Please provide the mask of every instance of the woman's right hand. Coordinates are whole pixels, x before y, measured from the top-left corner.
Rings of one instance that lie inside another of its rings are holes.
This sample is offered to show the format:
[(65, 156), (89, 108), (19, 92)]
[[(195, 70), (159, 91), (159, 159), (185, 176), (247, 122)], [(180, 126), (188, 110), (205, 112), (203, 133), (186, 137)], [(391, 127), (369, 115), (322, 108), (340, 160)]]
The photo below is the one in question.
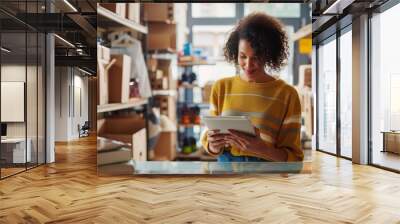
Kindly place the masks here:
[(207, 133), (208, 147), (210, 152), (214, 154), (219, 154), (224, 146), (228, 144), (226, 140), (225, 141), (225, 136), (230, 135), (228, 134), (218, 133), (221, 131), (217, 129), (215, 130), (209, 130)]

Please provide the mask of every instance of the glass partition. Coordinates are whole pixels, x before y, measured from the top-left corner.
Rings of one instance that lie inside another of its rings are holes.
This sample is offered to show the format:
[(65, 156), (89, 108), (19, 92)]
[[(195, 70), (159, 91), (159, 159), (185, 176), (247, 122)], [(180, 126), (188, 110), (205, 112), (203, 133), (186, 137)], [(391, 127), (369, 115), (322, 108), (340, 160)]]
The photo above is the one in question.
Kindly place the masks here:
[(0, 65), (1, 115), (0, 174), (0, 178), (4, 178), (11, 175), (21, 172), (45, 162), (45, 146), (44, 142), (45, 128), (45, 77), (44, 73), (45, 57), (45, 35), (41, 33), (33, 27), (23, 23), (26, 19), (27, 13), (36, 13), (44, 10), (44, 1), (1, 1), (0, 6), (1, 10), (0, 15), (0, 44), (1, 50)]
[(2, 50), (1, 65), (1, 121), (2, 125), (1, 154), (3, 163), (2, 172), (2, 178), (22, 171), (26, 169), (26, 163), (31, 161), (30, 141), (27, 142), (26, 107), (26, 81), (27, 69), (26, 61), (27, 57), (26, 38), (26, 33), (1, 33), (1, 44), (2, 48), (8, 51)]
[(30, 152), (30, 159), (28, 160), (27, 167), (29, 168), (37, 165), (37, 155), (38, 143), (37, 134), (38, 130), (37, 128), (38, 104), (37, 100), (38, 96), (38, 90), (37, 86), (38, 82), (38, 65), (37, 67), (38, 59), (38, 47), (37, 49), (38, 41), (38, 34), (30, 31), (27, 35), (27, 50), (28, 54), (27, 69), (27, 89), (26, 100), (27, 122), (27, 140), (28, 144), (27, 148)]
[(318, 122), (317, 126), (318, 132), (318, 149), (331, 153), (336, 154), (336, 115), (336, 67), (336, 35), (319, 45), (318, 52), (318, 88)]
[(372, 64), (371, 83), (371, 109), (370, 114), (371, 118), (372, 156), (372, 164), (381, 166), (400, 171), (400, 105), (399, 101), (400, 89), (400, 65), (398, 61), (398, 53), (400, 50), (400, 45), (398, 41), (400, 37), (400, 31), (392, 27), (397, 27), (400, 20), (400, 3), (381, 13), (373, 15), (371, 22), (372, 35), (371, 40), (371, 60)]

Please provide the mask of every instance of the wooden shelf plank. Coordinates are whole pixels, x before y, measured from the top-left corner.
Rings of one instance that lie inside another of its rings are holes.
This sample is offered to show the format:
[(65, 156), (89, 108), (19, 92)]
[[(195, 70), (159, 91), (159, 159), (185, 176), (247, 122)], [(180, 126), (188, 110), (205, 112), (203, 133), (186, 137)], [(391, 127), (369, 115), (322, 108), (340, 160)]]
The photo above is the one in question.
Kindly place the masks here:
[(144, 105), (148, 103), (148, 100), (146, 99), (139, 99), (134, 101), (126, 103), (115, 103), (102, 105), (98, 105), (97, 108), (97, 113), (109, 112), (114, 111), (126, 109), (138, 107)]
[(194, 66), (209, 65), (216, 65), (216, 63), (214, 62), (178, 62), (178, 66), (185, 67)]
[(202, 124), (179, 124), (180, 127), (190, 128), (198, 126), (205, 126)]
[(201, 108), (209, 108), (210, 106), (210, 104), (206, 102), (198, 103), (192, 103), (182, 102), (178, 102), (178, 104), (182, 106), (186, 106), (190, 107), (197, 106)]
[(153, 96), (175, 96), (177, 95), (177, 91), (175, 90), (153, 90), (152, 92)]
[(125, 27), (143, 34), (147, 34), (148, 33), (148, 29), (147, 27), (130, 20), (122, 17), (115, 13), (101, 6), (97, 6), (98, 20), (98, 27), (105, 28), (109, 28), (111, 27), (116, 28), (121, 27)]
[(201, 87), (199, 85), (189, 84), (180, 84), (182, 85), (178, 86), (178, 88), (183, 88), (188, 89), (197, 88)]
[(171, 48), (168, 48), (164, 49), (154, 49), (148, 50), (148, 53), (151, 54), (169, 54), (173, 55), (176, 59), (178, 58), (176, 54), (177, 53), (176, 50), (175, 50)]

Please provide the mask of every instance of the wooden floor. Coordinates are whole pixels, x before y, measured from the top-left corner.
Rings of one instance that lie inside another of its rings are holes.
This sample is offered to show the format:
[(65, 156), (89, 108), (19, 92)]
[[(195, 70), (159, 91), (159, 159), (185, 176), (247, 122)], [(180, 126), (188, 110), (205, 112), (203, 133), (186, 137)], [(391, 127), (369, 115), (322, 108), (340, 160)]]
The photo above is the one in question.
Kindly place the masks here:
[(1, 176), (2, 178), (18, 173), (23, 171), (26, 170), (25, 167), (23, 168), (0, 168), (1, 170)]
[(368, 166), (352, 165), (350, 161), (336, 158), (322, 153), (314, 153), (313, 174), (290, 175), (286, 177), (274, 174), (266, 175), (202, 176), (178, 176), (100, 177), (96, 176), (96, 143), (94, 138), (86, 138), (81, 141), (68, 144), (58, 144), (56, 152), (57, 163), (40, 167), (0, 181), (0, 223), (178, 223), (386, 223), (400, 223), (400, 175)]

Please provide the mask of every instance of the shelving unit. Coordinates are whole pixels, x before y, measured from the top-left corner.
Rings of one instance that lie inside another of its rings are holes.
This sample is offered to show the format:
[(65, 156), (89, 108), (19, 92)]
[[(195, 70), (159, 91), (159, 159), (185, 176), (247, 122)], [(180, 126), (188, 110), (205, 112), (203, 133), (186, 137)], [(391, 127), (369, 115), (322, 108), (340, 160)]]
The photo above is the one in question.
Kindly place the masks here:
[(175, 96), (177, 95), (176, 90), (153, 90), (152, 92), (153, 96)]
[(130, 20), (123, 18), (117, 14), (99, 5), (97, 8), (98, 18), (98, 24), (103, 24), (101, 25), (105, 26), (100, 28), (113, 29), (121, 28), (121, 27), (130, 29), (133, 31), (138, 32), (143, 34), (147, 34), (148, 33), (148, 29), (147, 27)]
[(214, 65), (217, 63), (213, 62), (209, 62), (205, 61), (206, 62), (180, 62), (179, 61), (178, 66), (184, 67), (188, 67), (202, 65)]
[[(179, 142), (177, 150), (179, 151), (177, 156), (177, 160), (194, 160), (215, 161), (214, 157), (204, 154), (204, 150), (198, 147), (196, 151), (189, 154), (182, 153), (182, 146), (184, 137), (194, 137), (196, 140), (196, 145), (199, 146), (200, 135), (204, 126), (203, 124), (183, 124), (178, 122), (178, 142)], [(202, 102), (193, 102), (194, 88), (201, 88), (197, 85), (191, 84), (183, 84), (177, 88), (183, 88), (185, 97), (184, 101), (180, 100), (177, 106), (178, 114), (179, 115), (179, 111), (184, 108), (189, 108), (198, 107), (200, 110), (209, 108), (209, 104)], [(183, 68), (184, 72), (192, 72), (192, 67), (194, 66), (215, 65), (215, 63), (207, 62), (179, 62), (178, 65), (179, 67)], [(193, 99), (187, 99), (186, 92), (188, 91), (192, 91), (191, 95)], [(181, 117), (178, 117), (178, 119), (180, 122)]]
[(182, 123), (178, 124), (179, 127), (192, 128), (198, 126), (203, 126), (200, 124), (180, 124)]
[[(161, 55), (159, 59), (171, 59), (171, 57), (177, 58), (176, 57), (176, 51), (174, 49), (170, 48), (166, 48), (166, 49), (153, 50), (149, 50), (148, 53), (154, 55), (156, 55), (157, 58), (157, 55)], [(163, 55), (167, 55), (167, 58), (163, 58), (162, 54)]]
[(109, 112), (127, 109), (132, 108), (137, 108), (147, 104), (149, 100), (145, 99), (137, 99), (137, 100), (127, 103), (115, 103), (102, 105), (98, 105), (97, 108), (97, 113), (100, 113)]
[[(97, 106), (97, 113), (98, 121), (105, 122), (109, 119), (114, 120), (116, 118), (112, 115), (118, 114), (122, 111), (134, 111), (144, 115), (137, 117), (124, 115), (123, 119), (127, 119), (127, 121), (132, 122), (124, 129), (131, 129), (135, 127), (141, 128), (132, 135), (130, 131), (126, 131), (130, 133), (115, 133), (110, 131), (110, 133), (107, 132), (103, 135), (108, 135), (110, 139), (122, 141), (122, 140), (116, 138), (122, 138), (126, 139), (127, 136), (131, 135), (135, 140), (130, 140), (130, 143), (133, 147), (132, 153), (133, 159), (148, 159), (148, 147), (149, 143), (148, 122), (148, 98), (131, 98), (127, 103), (114, 103), (102, 104)], [(107, 34), (111, 32), (122, 30), (128, 34), (133, 36), (133, 38), (140, 38), (148, 33), (148, 28), (138, 23), (123, 17), (116, 13), (105, 8), (98, 4), (97, 10), (98, 16), (98, 27), (97, 29), (98, 35), (102, 36), (106, 40), (108, 40)], [(98, 60), (100, 66), (112, 66), (109, 62), (102, 59)], [(146, 141), (146, 146), (136, 141), (141, 140)], [(138, 119), (141, 121), (136, 123), (132, 119)], [(130, 88), (124, 84), (121, 88)], [(101, 87), (104, 88), (108, 88), (108, 85)], [(108, 167), (114, 164), (106, 164)], [(144, 120), (144, 131), (143, 128), (143, 118)], [(145, 155), (141, 153), (145, 151)]]

